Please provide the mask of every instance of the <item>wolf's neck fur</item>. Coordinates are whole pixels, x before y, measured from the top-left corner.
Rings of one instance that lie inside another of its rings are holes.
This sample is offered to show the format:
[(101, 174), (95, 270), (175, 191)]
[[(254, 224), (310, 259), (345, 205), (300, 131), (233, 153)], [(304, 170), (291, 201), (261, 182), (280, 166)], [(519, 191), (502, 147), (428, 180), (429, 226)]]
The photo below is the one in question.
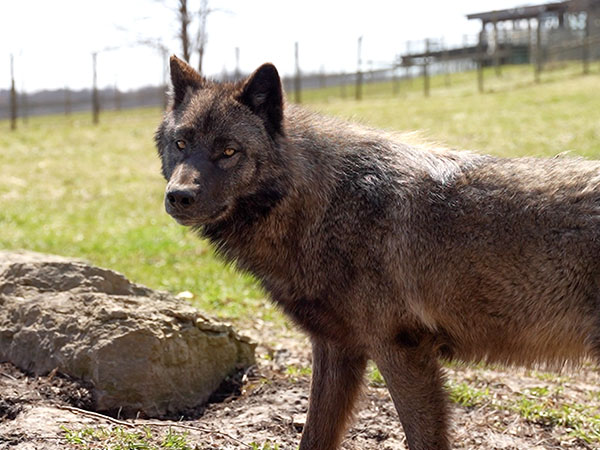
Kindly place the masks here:
[(333, 131), (331, 136), (323, 132), (323, 119), (296, 107), (286, 107), (285, 135), (276, 141), (277, 162), (275, 167), (269, 167), (270, 174), (253, 193), (238, 199), (232, 213), (222, 221), (202, 227), (199, 231), (213, 243), (220, 254), (230, 261), (235, 261), (240, 268), (252, 272), (264, 281), (285, 266), (289, 260), (299, 256), (298, 250), (290, 247), (299, 243), (297, 238), (309, 224), (317, 222), (330, 202), (331, 193), (340, 177), (343, 155), (339, 142), (334, 142)]
[[(235, 261), (239, 267), (257, 275), (267, 287), (273, 285), (273, 280), (303, 271), (302, 257), (316, 257), (327, 243), (318, 242), (310, 234), (310, 230), (318, 230), (333, 202), (345, 202), (350, 190), (356, 190), (362, 201), (373, 202), (368, 207), (373, 214), (379, 209), (398, 207), (379, 204), (394, 197), (393, 190), (402, 190), (402, 183), (413, 183), (425, 178), (436, 178), (442, 184), (454, 178), (468, 158), (463, 161), (452, 152), (446, 153), (425, 152), (400, 143), (390, 137), (366, 128), (319, 116), (295, 106), (287, 106), (286, 111), (285, 134), (277, 143), (277, 168), (269, 167), (271, 174), (256, 191), (237, 200), (234, 210), (227, 218), (218, 223), (205, 226), (199, 231), (216, 246), (217, 251), (230, 261)], [(386, 185), (384, 193), (380, 192), (382, 185)]]

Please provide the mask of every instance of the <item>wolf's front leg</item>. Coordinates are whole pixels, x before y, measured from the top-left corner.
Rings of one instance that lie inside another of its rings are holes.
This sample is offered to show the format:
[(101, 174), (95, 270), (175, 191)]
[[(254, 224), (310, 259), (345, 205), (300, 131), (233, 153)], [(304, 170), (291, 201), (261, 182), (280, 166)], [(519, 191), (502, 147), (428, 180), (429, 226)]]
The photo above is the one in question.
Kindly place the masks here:
[(312, 339), (313, 357), (313, 371), (308, 413), (300, 445), (300, 450), (333, 450), (338, 448), (348, 420), (351, 415), (353, 405), (361, 387), (367, 360), (364, 355), (323, 340)]
[(400, 333), (393, 342), (382, 345), (375, 356), (375, 361), (383, 377), (390, 392), (405, 432), (409, 450), (446, 450), (450, 449), (447, 433), (447, 400), (442, 385), (442, 381), (438, 361), (430, 339), (426, 336), (414, 336), (409, 333)]

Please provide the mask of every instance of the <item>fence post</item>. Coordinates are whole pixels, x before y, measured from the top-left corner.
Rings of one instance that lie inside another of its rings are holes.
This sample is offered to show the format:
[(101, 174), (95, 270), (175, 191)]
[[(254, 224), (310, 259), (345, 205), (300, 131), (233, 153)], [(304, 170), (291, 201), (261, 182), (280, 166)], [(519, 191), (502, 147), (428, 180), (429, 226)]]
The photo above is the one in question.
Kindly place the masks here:
[(93, 123), (98, 125), (99, 121), (99, 110), (100, 110), (98, 93), (97, 84), (97, 52), (92, 52), (93, 64), (93, 76), (92, 99), (92, 103)]
[(531, 18), (527, 19), (528, 27), (528, 60), (529, 64), (534, 64), (533, 53), (534, 48), (533, 45), (532, 29), (531, 22)]
[(430, 44), (430, 40), (428, 37), (425, 41), (425, 53), (423, 65), (423, 70), (424, 92), (424, 96), (428, 98), (430, 89), (429, 80), (428, 66), (429, 62)]
[(495, 73), (497, 77), (501, 77), (501, 67), (500, 58), (499, 53), (500, 55), (499, 37), (497, 21), (494, 19), (493, 25), (494, 37), (494, 59)]
[(20, 102), (21, 117), (24, 124), (28, 123), (28, 100), (27, 95), (23, 86), (21, 87)]
[(486, 23), (482, 20), (482, 28), (479, 34), (476, 56), (477, 60), (478, 85), (478, 89), (481, 94), (484, 90), (484, 81), (483, 66), (484, 60), (483, 43), (483, 39), (485, 28)]
[(166, 111), (168, 106), (169, 101), (168, 90), (168, 75), (169, 57), (168, 52), (166, 47), (162, 46), (160, 49), (163, 63), (162, 65), (163, 69), (162, 74), (162, 100), (163, 110)]
[(241, 78), (240, 63), (240, 48), (236, 46), (235, 51), (235, 62), (236, 60), (235, 66), (235, 70), (234, 75), (235, 81), (237, 81)]
[(319, 86), (321, 89), (325, 88), (327, 84), (326, 80), (325, 67), (322, 65), (321, 65), (319, 73)]
[(361, 69), (361, 56), (362, 36), (358, 37), (357, 52), (357, 63), (356, 86), (356, 95), (355, 93), (356, 100), (362, 100), (362, 89), (363, 75)]
[(542, 20), (540, 15), (537, 19), (536, 40), (536, 53), (535, 76), (535, 82), (538, 83), (540, 82), (540, 76), (542, 69), (542, 47), (541, 36)]
[(586, 17), (584, 34), (582, 46), (582, 54), (583, 70), (583, 74), (589, 74), (589, 62), (590, 50), (589, 46), (590, 30), (589, 31), (590, 23), (590, 12), (591, 6), (588, 6), (588, 10), (586, 10)]
[(460, 71), (465, 70), (469, 68), (468, 62), (469, 56), (469, 35), (463, 34), (462, 43), (463, 49), (464, 59), (460, 58), (457, 64), (458, 64), (457, 70)]
[(446, 44), (442, 38), (443, 54), (443, 65), (445, 72), (445, 85), (446, 87), (450, 87), (451, 83), (450, 77), (451, 71), (451, 66), (449, 54), (449, 50)]
[(298, 42), (295, 42), (295, 69), (294, 86), (295, 102), (299, 104), (301, 101), (301, 81), (299, 61), (299, 46)]
[(70, 115), (71, 113), (71, 109), (72, 105), (71, 100), (71, 92), (68, 86), (65, 86), (64, 91), (64, 100), (65, 104), (64, 111), (66, 116)]
[(11, 85), (10, 96), (10, 118), (11, 116), (10, 126), (11, 130), (16, 130), (17, 126), (17, 97), (15, 84), (14, 73), (14, 57), (11, 53), (10, 58)]
[[(405, 78), (409, 86), (412, 87), (412, 79), (410, 71), (410, 69), (412, 66), (412, 59), (410, 58), (411, 52), (411, 41), (407, 41), (406, 44), (406, 48), (407, 62), (405, 66), (406, 68)], [(411, 60), (410, 64), (409, 65), (408, 60)]]
[(120, 111), (121, 109), (121, 94), (118, 87), (117, 83), (115, 81), (114, 90), (114, 102), (115, 110)]

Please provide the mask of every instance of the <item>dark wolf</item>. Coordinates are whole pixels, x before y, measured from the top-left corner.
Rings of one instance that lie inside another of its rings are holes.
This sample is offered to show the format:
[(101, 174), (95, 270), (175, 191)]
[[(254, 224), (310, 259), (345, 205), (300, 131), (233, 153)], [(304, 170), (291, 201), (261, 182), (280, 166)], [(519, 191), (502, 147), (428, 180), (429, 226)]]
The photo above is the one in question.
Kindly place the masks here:
[(242, 82), (221, 84), (205, 80), (186, 64), (171, 57), (172, 101), (155, 137), (167, 186), (164, 207), (172, 217), (210, 240), (223, 257), (256, 276), (274, 300), (312, 338), (313, 372), (308, 414), (299, 449), (337, 449), (360, 388), (368, 358), (376, 363), (391, 393), (411, 450), (449, 449), (447, 401), (442, 384), (439, 358), (534, 366), (573, 363), (600, 355), (600, 163), (581, 159), (508, 159), (406, 144), (390, 134), (321, 117), (286, 102), (275, 66), (266, 63)]

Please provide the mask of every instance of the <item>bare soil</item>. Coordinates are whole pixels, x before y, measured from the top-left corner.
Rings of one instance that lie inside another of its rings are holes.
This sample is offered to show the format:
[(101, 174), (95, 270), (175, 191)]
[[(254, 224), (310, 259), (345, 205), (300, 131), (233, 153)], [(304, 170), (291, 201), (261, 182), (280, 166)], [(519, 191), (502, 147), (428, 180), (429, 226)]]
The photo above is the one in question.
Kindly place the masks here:
[[(228, 381), (214, 397), (215, 402), (198, 409), (182, 420), (129, 420), (130, 428), (145, 426), (164, 433), (164, 426), (172, 425), (174, 430), (188, 432), (187, 441), (198, 449), (234, 449), (249, 448), (249, 443), (258, 443), (260, 449), (265, 442), (277, 443), (280, 449), (297, 449), (307, 408), (310, 377), (306, 369), (310, 364), (310, 347), (306, 339), (297, 332), (257, 321), (250, 333), (261, 342), (257, 351), (258, 364), (255, 368)], [(600, 448), (597, 444), (590, 444), (573, 435), (572, 429), (538, 419), (525, 419), (517, 409), (497, 406), (511, 404), (512, 399), (531, 389), (547, 389), (551, 394), (538, 400), (549, 407), (558, 407), (562, 404), (581, 404), (595, 408), (596, 414), (600, 414), (600, 375), (597, 369), (586, 365), (575, 372), (552, 377), (530, 371), (452, 366), (446, 370), (449, 384), (464, 384), (486, 394), (475, 406), (453, 405), (453, 427), (454, 449), (585, 449)], [(93, 400), (87, 385), (57, 373), (42, 377), (29, 376), (6, 362), (0, 365), (0, 449), (75, 449), (83, 447), (66, 442), (64, 428), (75, 430), (90, 427), (120, 427), (106, 418), (92, 416), (78, 410), (65, 408), (93, 409)], [(406, 449), (404, 435), (392, 402), (385, 387), (371, 384), (366, 388), (356, 413), (356, 418), (342, 445), (343, 449), (385, 450)]]

